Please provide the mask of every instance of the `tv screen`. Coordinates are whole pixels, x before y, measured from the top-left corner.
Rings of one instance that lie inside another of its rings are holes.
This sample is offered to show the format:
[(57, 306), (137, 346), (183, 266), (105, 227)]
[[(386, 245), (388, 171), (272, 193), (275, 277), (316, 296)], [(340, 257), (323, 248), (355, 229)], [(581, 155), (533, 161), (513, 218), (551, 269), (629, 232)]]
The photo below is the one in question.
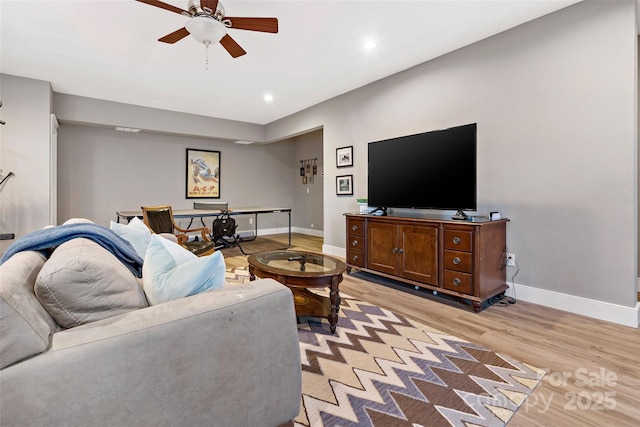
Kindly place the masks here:
[(369, 207), (455, 210), (476, 210), (476, 123), (374, 142), (368, 143), (368, 203)]

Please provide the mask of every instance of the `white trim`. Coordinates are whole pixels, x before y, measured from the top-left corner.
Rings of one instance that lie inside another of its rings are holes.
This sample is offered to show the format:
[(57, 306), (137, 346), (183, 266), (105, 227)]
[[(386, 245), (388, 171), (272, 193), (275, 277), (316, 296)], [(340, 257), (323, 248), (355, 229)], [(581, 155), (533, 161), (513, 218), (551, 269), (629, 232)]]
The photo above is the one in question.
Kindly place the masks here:
[(313, 236), (318, 237), (323, 237), (325, 233), (321, 230), (302, 228), (296, 227), (292, 227), (292, 233), (296, 233)]
[(342, 258), (346, 258), (346, 249), (344, 248), (337, 247), (323, 244), (322, 248), (322, 252), (326, 254)]
[[(288, 234), (288, 227), (282, 227), (278, 228), (274, 228), (258, 229), (257, 234), (261, 236), (277, 234)], [(304, 228), (292, 227), (290, 232), (320, 237), (324, 236), (323, 230), (306, 229)], [(253, 228), (249, 230), (243, 230), (236, 232), (242, 237), (249, 237), (253, 236), (255, 231)]]
[(519, 284), (515, 283), (514, 286), (517, 299), (553, 308), (565, 311), (619, 324), (625, 326), (636, 328), (640, 327), (640, 302), (636, 303), (634, 307), (629, 307), (567, 294), (552, 291)]
[[(276, 234), (288, 234), (288, 227), (281, 227), (279, 228), (274, 228), (258, 229), (257, 234), (259, 236), (269, 235)], [(253, 229), (249, 230), (244, 230), (236, 232), (242, 237), (252, 237), (256, 231)], [(293, 228), (292, 231), (293, 233)]]

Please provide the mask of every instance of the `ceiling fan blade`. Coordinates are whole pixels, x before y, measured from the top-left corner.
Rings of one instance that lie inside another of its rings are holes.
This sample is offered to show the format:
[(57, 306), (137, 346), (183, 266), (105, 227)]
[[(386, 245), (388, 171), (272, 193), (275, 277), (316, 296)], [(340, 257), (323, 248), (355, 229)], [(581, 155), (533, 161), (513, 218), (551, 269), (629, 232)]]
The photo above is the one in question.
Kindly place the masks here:
[(234, 59), (247, 53), (243, 48), (238, 45), (236, 41), (227, 34), (220, 39), (220, 43), (228, 52)]
[(187, 29), (184, 27), (171, 33), (159, 39), (158, 40), (158, 41), (171, 44), (175, 43), (180, 40), (189, 35), (190, 34)]
[(188, 15), (192, 15), (190, 13), (185, 10), (179, 8), (166, 3), (162, 2), (158, 0), (135, 0), (141, 3), (151, 4), (149, 5), (153, 6), (161, 8), (159, 9), (164, 9), (169, 11), (172, 12), (179, 13), (181, 16), (184, 12)]
[(264, 32), (273, 33), (278, 33), (278, 22), (277, 18), (258, 18), (236, 17), (225, 17), (224, 19), (229, 21), (231, 24), (230, 28)]
[(213, 12), (211, 13), (215, 14), (217, 8), (218, 2), (218, 0), (200, 0), (200, 4), (202, 8), (208, 8)]

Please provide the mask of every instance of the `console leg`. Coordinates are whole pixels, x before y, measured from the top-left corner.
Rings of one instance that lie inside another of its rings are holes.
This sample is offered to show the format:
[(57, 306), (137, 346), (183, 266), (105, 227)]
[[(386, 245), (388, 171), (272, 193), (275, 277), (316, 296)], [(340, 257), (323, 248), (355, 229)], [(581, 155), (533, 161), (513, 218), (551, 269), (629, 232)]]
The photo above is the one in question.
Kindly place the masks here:
[(480, 312), (480, 311), (482, 307), (482, 301), (474, 301), (476, 300), (472, 301), (473, 310), (477, 313)]

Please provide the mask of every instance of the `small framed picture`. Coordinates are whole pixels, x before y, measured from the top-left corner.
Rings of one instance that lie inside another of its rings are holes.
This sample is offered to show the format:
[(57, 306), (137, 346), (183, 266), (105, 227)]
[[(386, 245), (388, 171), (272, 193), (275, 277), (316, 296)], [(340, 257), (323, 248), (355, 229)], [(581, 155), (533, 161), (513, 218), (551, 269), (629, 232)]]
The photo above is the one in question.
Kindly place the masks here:
[(339, 168), (345, 167), (349, 167), (353, 166), (353, 146), (349, 146), (336, 149), (336, 166)]
[(353, 195), (353, 175), (345, 175), (341, 176), (336, 176), (336, 195)]

